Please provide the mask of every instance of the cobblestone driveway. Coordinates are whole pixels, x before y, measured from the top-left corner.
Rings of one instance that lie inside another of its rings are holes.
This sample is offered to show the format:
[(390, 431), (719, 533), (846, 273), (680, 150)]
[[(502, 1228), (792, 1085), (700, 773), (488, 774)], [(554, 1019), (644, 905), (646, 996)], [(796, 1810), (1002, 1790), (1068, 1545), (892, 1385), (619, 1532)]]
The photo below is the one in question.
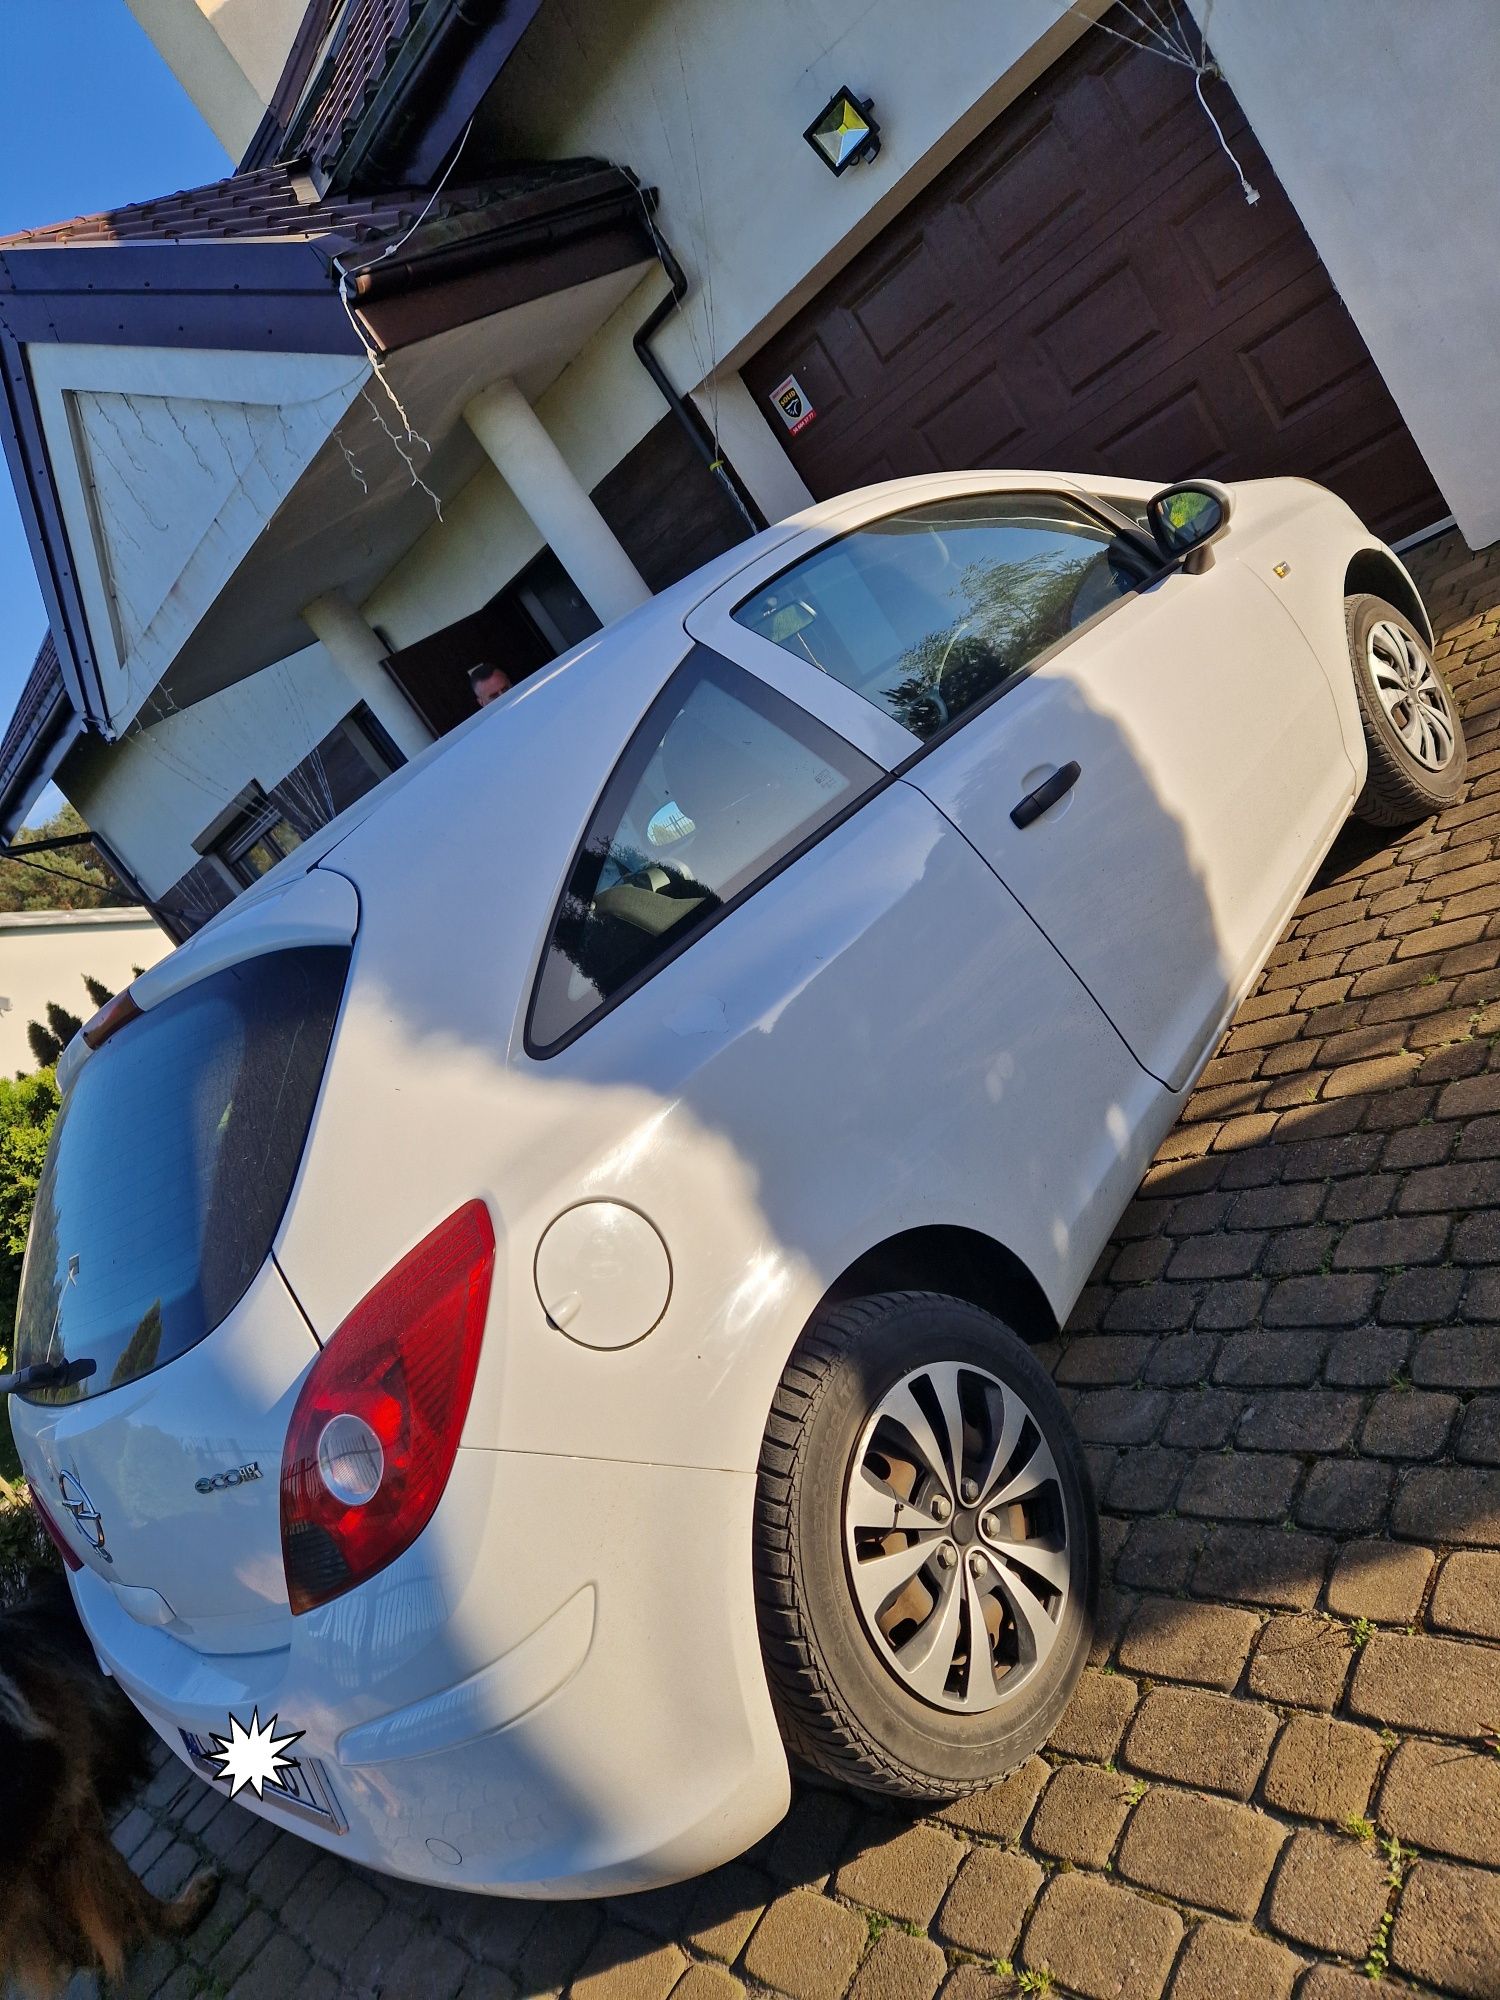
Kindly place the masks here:
[(1500, 1996), (1500, 1034), (1500, 550), (1476, 559), (1450, 534), (1415, 559), (1471, 736), (1470, 784), (1464, 803), (1402, 840), (1346, 835), (1149, 1174), (1053, 1359), (1092, 1457), (1112, 1578), (1091, 1668), (1050, 1747), (998, 1788), (916, 1823), (811, 1790), (753, 1853), (697, 1884), (606, 1905), (533, 1906), (421, 1891), (371, 1876), (269, 1828), (169, 1761), (119, 1828), (119, 1843), (155, 1889), (169, 1891), (206, 1855), (226, 1871), (221, 1902), (184, 1954), (159, 1946), (136, 1961), (130, 1994), (319, 2000), (344, 1995), (736, 2000), (747, 1986), (814, 2000), (993, 2000), (1017, 1990), (1134, 2000), (1353, 2000), (1388, 1963), (1384, 1992)]

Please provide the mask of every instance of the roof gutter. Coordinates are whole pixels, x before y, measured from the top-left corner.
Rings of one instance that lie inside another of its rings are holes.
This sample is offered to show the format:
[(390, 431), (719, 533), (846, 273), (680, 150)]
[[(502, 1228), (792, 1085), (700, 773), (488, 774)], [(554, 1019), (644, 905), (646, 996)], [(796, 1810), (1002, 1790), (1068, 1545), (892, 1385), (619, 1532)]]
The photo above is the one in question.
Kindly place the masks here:
[(40, 711), (22, 739), (6, 770), (0, 772), (0, 845), (8, 845), (19, 832), (32, 805), (55, 774), (69, 750), (84, 732), (85, 727), (60, 678), (46, 707)]

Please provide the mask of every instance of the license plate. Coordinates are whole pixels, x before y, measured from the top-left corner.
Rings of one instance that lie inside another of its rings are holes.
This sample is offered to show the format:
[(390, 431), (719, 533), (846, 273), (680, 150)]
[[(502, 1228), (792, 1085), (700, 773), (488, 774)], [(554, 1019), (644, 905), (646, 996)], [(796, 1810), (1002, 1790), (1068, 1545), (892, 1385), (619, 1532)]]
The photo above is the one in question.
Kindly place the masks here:
[[(263, 1798), (294, 1815), (307, 1818), (342, 1834), (347, 1827), (321, 1764), (313, 1759), (291, 1760), (282, 1765), (277, 1777), (264, 1781)], [(182, 1728), (179, 1732), (193, 1765), (205, 1776), (218, 1781), (222, 1777), (213, 1740)]]

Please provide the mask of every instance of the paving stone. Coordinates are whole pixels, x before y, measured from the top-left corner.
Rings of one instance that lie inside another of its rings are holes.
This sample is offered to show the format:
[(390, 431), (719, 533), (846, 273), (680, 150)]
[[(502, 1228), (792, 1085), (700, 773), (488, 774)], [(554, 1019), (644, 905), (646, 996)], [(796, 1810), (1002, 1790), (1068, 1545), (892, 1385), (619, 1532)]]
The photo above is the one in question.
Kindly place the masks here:
[[(927, 1938), (920, 1938), (890, 1927), (882, 1933), (861, 1966), (850, 1992), (850, 2000), (931, 2000), (949, 1969), (942, 1950)], [(673, 2000), (683, 2000), (683, 1986), (674, 1989)]]
[(1395, 1467), (1365, 1458), (1320, 1459), (1310, 1470), (1296, 1507), (1296, 1521), (1303, 1527), (1344, 1535), (1375, 1529), (1383, 1524), (1396, 1478)]
[(1346, 1836), (1316, 1831), (1296, 1832), (1281, 1862), (1271, 1894), (1269, 1916), (1271, 1924), (1284, 1935), (1312, 1948), (1360, 1960), (1369, 1950), (1387, 1903), (1386, 1865), (1373, 1845)]
[(1340, 1240), (1333, 1261), (1335, 1269), (1375, 1269), (1436, 1262), (1442, 1255), (1449, 1227), (1447, 1215), (1425, 1215), (1360, 1222), (1349, 1227)]
[(1068, 1764), (1057, 1770), (1044, 1793), (1029, 1835), (1029, 1844), (1044, 1856), (1085, 1866), (1102, 1867), (1109, 1857), (1131, 1805), (1131, 1784), (1123, 1775), (1088, 1764)]
[(1158, 1513), (1170, 1507), (1179, 1482), (1190, 1461), (1187, 1452), (1148, 1447), (1121, 1451), (1109, 1477), (1103, 1496), (1104, 1504), (1118, 1512)]
[(905, 1829), (865, 1846), (840, 1868), (834, 1883), (835, 1891), (851, 1900), (906, 1921), (927, 1924), (941, 1902), (966, 1853), (963, 1845), (949, 1834), (927, 1825)]
[(1401, 1272), (1387, 1283), (1380, 1297), (1378, 1312), (1382, 1324), (1405, 1326), (1437, 1324), (1452, 1318), (1457, 1312), (1464, 1281), (1461, 1271), (1445, 1267), (1429, 1268)]
[(1400, 1895), (1392, 1941), (1392, 1959), (1401, 1969), (1468, 2000), (1493, 2000), (1500, 1991), (1500, 1877), (1486, 1871), (1423, 1860), (1414, 1867)]
[(1328, 1962), (1313, 1966), (1297, 1990), (1297, 2000), (1414, 2000), (1414, 1990), (1402, 1982), (1395, 1982), (1387, 1975), (1374, 1987), (1363, 1971), (1359, 1972)]
[[(1158, 1341), (1144, 1371), (1144, 1378), (1149, 1383), (1165, 1386), (1189, 1384), (1206, 1379), (1219, 1346), (1218, 1338), (1200, 1333), (1168, 1336)], [(1163, 1432), (1163, 1441), (1170, 1444), (1178, 1441)]]
[[(1207, 1332), (1228, 1331), (1250, 1326), (1257, 1317), (1267, 1287), (1260, 1278), (1217, 1282), (1210, 1289), (1198, 1307), (1194, 1323), (1199, 1339)], [(1206, 1368), (1199, 1373), (1207, 1374)]]
[(1489, 1465), (1500, 1465), (1500, 1396), (1481, 1396), (1473, 1399), (1465, 1409), (1454, 1449), (1455, 1454), (1460, 1460), (1477, 1462)]
[(1248, 1669), (1248, 1686), (1254, 1694), (1278, 1704), (1330, 1711), (1341, 1696), (1353, 1655), (1346, 1628), (1322, 1617), (1273, 1616), (1261, 1633)]
[(994, 1848), (975, 1849), (962, 1866), (932, 1928), (938, 1941), (992, 1960), (1012, 1955), (1025, 1915), (1044, 1880), (1042, 1868), (1027, 1857)]
[(1016, 1991), (1014, 1979), (971, 1962), (958, 1964), (949, 1975), (940, 1992), (939, 2000), (1010, 2000)]
[(1127, 1384), (1136, 1381), (1158, 1343), (1149, 1335), (1135, 1338), (1120, 1335), (1084, 1336), (1070, 1341), (1064, 1350), (1055, 1372), (1058, 1382), (1079, 1386)]
[[(1214, 1366), (1213, 1377), (1216, 1384), (1249, 1387), (1309, 1384), (1316, 1380), (1333, 1334), (1298, 1326), (1286, 1332), (1262, 1331), (1226, 1336)], [(1285, 1284), (1303, 1284), (1311, 1281), (1296, 1278)], [(1354, 1316), (1363, 1320), (1363, 1313)]]
[(1105, 1311), (1104, 1326), (1111, 1332), (1168, 1332), (1181, 1330), (1191, 1321), (1196, 1298), (1195, 1290), (1187, 1286), (1158, 1282), (1128, 1288), (1113, 1293)]
[(835, 2000), (845, 1991), (863, 1954), (869, 1931), (863, 1917), (826, 1897), (795, 1888), (769, 1907), (745, 1950), (744, 1965), (751, 1978), (800, 2000)]
[(1500, 1554), (1459, 1552), (1444, 1559), (1428, 1610), (1429, 1623), (1442, 1629), (1500, 1641)]
[(523, 1993), (544, 1995), (567, 1984), (585, 1961), (601, 1928), (601, 1918), (595, 1905), (573, 1902), (550, 1905), (527, 1939), (517, 1967)]
[(992, 1840), (1015, 1841), (1021, 1836), (1038, 1796), (1051, 1774), (1047, 1762), (1035, 1755), (997, 1783), (969, 1795), (941, 1809), (936, 1817), (949, 1826)]
[(756, 1870), (735, 1861), (710, 1873), (698, 1884), (685, 1919), (685, 1935), (694, 1948), (705, 1955), (731, 1964), (738, 1958), (769, 1900), (770, 1888), (767, 1879)]
[[(468, 1895), (457, 1898), (451, 1927), (455, 1936), (470, 1954), (489, 1966), (514, 1970), (519, 1964), (528, 1938), (543, 1919), (545, 1906), (515, 1899)], [(368, 1899), (375, 1894), (369, 1882), (348, 1874), (345, 1885), (325, 1907), (325, 1916), (332, 1916), (339, 1949), (321, 1953), (342, 1965), (353, 1950), (353, 1939), (372, 1926), (376, 1918)], [(335, 1915), (349, 1889), (362, 1893), (351, 1899), (346, 1918)], [(636, 1903), (639, 1898), (621, 1899)]]
[(1380, 1790), (1379, 1823), (1404, 1842), (1463, 1860), (1500, 1868), (1500, 1759), (1493, 1750), (1412, 1740), (1397, 1747)]
[(1126, 1544), (1116, 1561), (1115, 1575), (1122, 1584), (1158, 1590), (1174, 1590), (1184, 1588), (1206, 1535), (1206, 1527), (1195, 1519), (1140, 1519), (1131, 1526)]
[(764, 1864), (775, 1878), (789, 1886), (822, 1888), (844, 1851), (856, 1816), (852, 1801), (842, 1793), (804, 1788), (795, 1793), (787, 1816), (773, 1834), (764, 1854)]
[(1139, 1707), (1125, 1744), (1124, 1757), (1133, 1768), (1189, 1785), (1248, 1799), (1256, 1784), (1278, 1729), (1276, 1714), (1255, 1704), (1187, 1688), (1154, 1689)]
[[(458, 2000), (517, 2000), (517, 1986), (513, 1977), (493, 1966), (475, 1964), (470, 1969), (459, 1992)], [(305, 1985), (297, 1991), (296, 2000), (342, 2000), (343, 1989), (330, 1973), (330, 1984), (326, 1991), (316, 1995)], [(729, 1981), (736, 1994), (740, 1991), (737, 1982)], [(683, 1981), (674, 1991), (681, 1994)]]
[(1392, 1532), (1401, 1537), (1467, 1545), (1500, 1546), (1500, 1468), (1445, 1466), (1417, 1466), (1405, 1472), (1399, 1481), (1391, 1513)]
[(1445, 1328), (1428, 1333), (1419, 1340), (1411, 1364), (1412, 1380), (1420, 1386), (1451, 1387), (1463, 1391), (1500, 1388), (1500, 1327), (1487, 1325), (1462, 1328)]
[[(311, 1969), (307, 1953), (288, 1936), (282, 1933), (271, 1937), (257, 1955), (255, 1960), (228, 1990), (228, 2000), (286, 2000), (287, 1994), (299, 1992)], [(443, 1990), (440, 1986), (433, 1991), (440, 1998)]]
[(1293, 1984), (1304, 1964), (1284, 1947), (1241, 1927), (1208, 1918), (1195, 1926), (1179, 1959), (1168, 2000), (1290, 2000)]
[(1176, 1912), (1095, 1877), (1066, 1872), (1052, 1879), (1027, 1929), (1023, 1951), (1027, 1968), (1048, 1968), (1059, 1982), (1089, 2000), (1157, 2000), (1181, 1940), (1183, 1924)]
[(1264, 1324), (1270, 1328), (1322, 1329), (1349, 1326), (1367, 1318), (1376, 1296), (1378, 1280), (1366, 1274), (1342, 1273), (1323, 1276), (1307, 1275), (1284, 1279), (1273, 1287), (1263, 1311)]
[[(693, 1963), (673, 1990), (673, 2000), (742, 2000), (744, 1989), (742, 1983), (717, 1965)], [(925, 2000), (925, 1996), (892, 1991), (888, 2000)], [(861, 2000), (887, 2000), (887, 1996), (866, 1992)], [(459, 2000), (468, 2000), (467, 1986)]]
[(1298, 1458), (1261, 1452), (1224, 1452), (1197, 1456), (1178, 1491), (1176, 1504), (1180, 1513), (1211, 1518), (1265, 1521), (1282, 1519), (1303, 1469)]
[(1242, 1416), (1236, 1435), (1241, 1448), (1309, 1453), (1338, 1451), (1353, 1440), (1362, 1409), (1361, 1397), (1351, 1392), (1323, 1389), (1309, 1389), (1293, 1392), (1265, 1391), (1253, 1399)]
[(1132, 1816), (1119, 1852), (1118, 1867), (1122, 1877), (1143, 1887), (1230, 1917), (1250, 1918), (1258, 1908), (1286, 1830), (1251, 1807), (1156, 1787), (1148, 1792)]
[(1087, 1442), (1127, 1445), (1144, 1443), (1153, 1437), (1167, 1411), (1169, 1398), (1164, 1390), (1147, 1388), (1114, 1388), (1081, 1394), (1072, 1412), (1075, 1426), (1081, 1439)]
[[(580, 1974), (574, 1978), (570, 1990), (571, 2000), (665, 2000), (688, 1967), (688, 1959), (675, 1943), (649, 1945), (638, 1934), (622, 1926), (612, 1926), (597, 1940)], [(434, 1989), (413, 1987), (412, 2000)], [(432, 1940), (420, 1942), (430, 1950)], [(386, 2000), (388, 1989), (382, 1991), (381, 2000)]]
[(1244, 1408), (1246, 1399), (1243, 1395), (1222, 1389), (1202, 1388), (1176, 1395), (1162, 1434), (1164, 1446), (1197, 1449), (1222, 1446), (1230, 1438)]
[(1370, 1730), (1319, 1715), (1302, 1714), (1292, 1717), (1281, 1733), (1264, 1780), (1265, 1803), (1281, 1812), (1343, 1825), (1351, 1816), (1364, 1814), (1383, 1753), (1382, 1741)]
[(1419, 1730), (1436, 1735), (1475, 1737), (1496, 1725), (1497, 1690), (1496, 1655), (1484, 1646), (1450, 1639), (1378, 1631), (1361, 1650), (1348, 1697), (1351, 1712), (1393, 1727)]
[(1361, 1450), (1377, 1456), (1410, 1459), (1434, 1458), (1444, 1447), (1459, 1407), (1458, 1398), (1450, 1393), (1392, 1388), (1377, 1396), (1364, 1422), (1360, 1438)]
[(1322, 1536), (1273, 1528), (1217, 1526), (1195, 1566), (1191, 1588), (1200, 1596), (1295, 1609), (1309, 1609), (1319, 1597), (1335, 1545)]
[(1126, 1671), (1155, 1679), (1182, 1680), (1227, 1689), (1237, 1683), (1259, 1626), (1253, 1613), (1216, 1604), (1197, 1604), (1175, 1599), (1147, 1598), (1140, 1603), (1119, 1645), (1119, 1661)]
[(1049, 1739), (1049, 1748), (1067, 1755), (1104, 1763), (1113, 1759), (1138, 1696), (1135, 1681), (1126, 1675), (1087, 1668), (1083, 1673), (1068, 1706)]
[(1327, 1601), (1330, 1612), (1347, 1619), (1365, 1618), (1375, 1623), (1404, 1624), (1417, 1617), (1435, 1558), (1432, 1550), (1379, 1540), (1366, 1540), (1348, 1543), (1340, 1552), (1328, 1585)]

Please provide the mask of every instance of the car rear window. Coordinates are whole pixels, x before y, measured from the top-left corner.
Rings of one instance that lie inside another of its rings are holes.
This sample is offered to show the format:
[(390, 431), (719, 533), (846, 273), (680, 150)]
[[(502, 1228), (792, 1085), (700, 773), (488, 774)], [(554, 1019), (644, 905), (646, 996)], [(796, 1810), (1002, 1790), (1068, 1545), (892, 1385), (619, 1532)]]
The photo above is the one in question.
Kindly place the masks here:
[(883, 773), (844, 740), (761, 682), (700, 645), (689, 655), (647, 714), (604, 790), (557, 911), (532, 1002), (527, 1042), (533, 1053), (549, 1053), (573, 1037), (603, 1008), (637, 987), (868, 791)]
[(220, 971), (166, 1000), (117, 1032), (84, 1064), (62, 1104), (41, 1175), (24, 1266), (17, 1325), (16, 1365), (92, 1358), (95, 1373), (63, 1389), (30, 1391), (32, 1400), (57, 1401), (97, 1395), (158, 1368), (204, 1339), (238, 1303), (270, 1249), (298, 1169), (351, 956), (347, 948), (318, 947), (270, 953)]

